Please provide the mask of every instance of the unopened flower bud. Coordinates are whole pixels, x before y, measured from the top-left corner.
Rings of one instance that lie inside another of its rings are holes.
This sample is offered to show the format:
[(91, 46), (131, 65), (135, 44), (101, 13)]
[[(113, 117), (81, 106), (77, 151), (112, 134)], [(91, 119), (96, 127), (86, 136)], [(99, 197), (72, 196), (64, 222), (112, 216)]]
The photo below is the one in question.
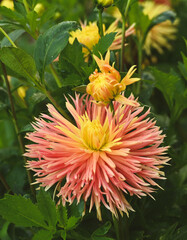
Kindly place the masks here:
[(96, 0), (96, 1), (98, 5), (98, 7), (102, 7), (106, 8), (111, 6), (112, 5), (114, 1), (112, 0)]

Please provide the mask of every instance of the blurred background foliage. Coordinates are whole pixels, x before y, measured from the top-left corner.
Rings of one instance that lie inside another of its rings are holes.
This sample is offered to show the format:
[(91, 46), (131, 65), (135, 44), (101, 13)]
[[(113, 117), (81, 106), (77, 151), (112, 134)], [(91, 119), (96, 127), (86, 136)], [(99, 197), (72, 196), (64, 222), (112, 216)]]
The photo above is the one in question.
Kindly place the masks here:
[[(144, 105), (151, 106), (151, 111), (157, 122), (166, 135), (165, 143), (170, 145), (169, 154), (171, 158), (170, 166), (165, 167), (166, 181), (159, 182), (164, 191), (160, 189), (153, 195), (156, 201), (148, 197), (139, 198), (126, 196), (136, 211), (130, 213), (129, 219), (125, 216), (119, 220), (125, 240), (187, 240), (187, 234), (187, 118), (187, 40), (187, 33), (186, 29), (187, 23), (187, 0), (172, 0), (171, 4), (179, 20), (177, 38), (172, 44), (172, 50), (165, 49), (164, 54), (160, 55), (154, 50), (151, 56), (144, 55), (141, 75), (142, 79), (139, 99)], [(25, 7), (22, 0), (14, 1), (14, 10), (0, 6), (0, 26), (8, 33), (12, 33), (11, 37), (17, 46), (30, 56), (35, 56), (37, 38), (54, 25), (63, 21), (92, 21), (97, 20), (97, 12), (94, 1), (82, 0), (31, 0), (27, 1), (29, 13)], [(23, 195), (26, 199), (31, 197), (24, 163), (18, 140), (7, 89), (4, 79), (2, 66), (0, 66), (0, 181), (0, 197), (3, 198), (5, 193), (14, 193)], [(62, 51), (58, 62), (54, 62), (51, 68), (47, 65), (44, 73), (45, 85), (47, 90), (61, 107), (64, 107), (64, 94), (69, 93), (74, 94), (72, 88), (88, 83), (88, 77), (95, 69), (94, 63), (84, 61), (81, 46), (76, 40), (73, 45), (67, 44)], [(47, 112), (46, 105), (49, 101), (50, 97), (33, 85), (22, 75), (18, 72), (14, 71), (7, 65), (6, 67), (15, 109), (20, 138), (27, 144), (28, 142), (24, 137), (27, 131), (33, 131), (30, 123), (43, 112)], [(105, 240), (115, 239), (115, 229), (110, 214), (103, 207), (103, 222), (98, 222), (95, 217), (95, 212), (86, 215), (75, 230), (70, 231), (68, 239), (101, 239)], [(32, 238), (36, 231), (35, 227), (18, 227), (1, 217), (0, 222), (0, 239), (4, 240), (17, 239), (41, 239), (52, 239), (43, 232), (39, 232), (38, 237)], [(128, 40), (126, 53), (133, 64), (138, 64), (136, 53), (137, 51), (133, 35)], [(72, 229), (76, 227), (80, 217), (75, 214), (75, 210), (68, 209), (69, 217), (74, 216)], [(105, 12), (104, 17), (104, 24), (109, 25), (115, 19)], [(2, 33), (0, 33), (1, 47), (11, 46)], [(54, 81), (55, 73), (59, 75), (60, 83)], [(81, 66), (85, 69), (81, 72), (77, 71)], [(53, 239), (60, 239), (57, 234)], [(134, 91), (133, 87), (127, 91)], [(75, 215), (71, 214), (72, 210)]]

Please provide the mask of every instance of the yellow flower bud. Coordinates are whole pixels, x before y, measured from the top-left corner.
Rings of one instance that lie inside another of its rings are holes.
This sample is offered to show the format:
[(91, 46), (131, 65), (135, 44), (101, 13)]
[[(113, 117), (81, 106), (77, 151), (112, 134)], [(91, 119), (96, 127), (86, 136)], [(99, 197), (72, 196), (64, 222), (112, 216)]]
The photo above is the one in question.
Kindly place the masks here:
[(17, 92), (20, 97), (20, 98), (24, 99), (26, 95), (26, 91), (28, 90), (28, 87), (24, 86), (22, 86), (18, 88), (17, 91)]
[(112, 0), (97, 0), (98, 6), (101, 7), (105, 7), (106, 8), (112, 5), (114, 1)]
[(36, 4), (36, 6), (34, 7), (34, 11), (40, 16), (42, 15), (45, 10), (44, 5), (41, 3), (40, 3)]
[(139, 78), (131, 78), (136, 69), (134, 65), (131, 67), (126, 75), (122, 80), (120, 74), (114, 67), (114, 63), (111, 67), (109, 64), (110, 54), (109, 50), (106, 55), (105, 59), (101, 58), (101, 59), (95, 56), (94, 57), (101, 72), (100, 72), (96, 69), (94, 73), (89, 76), (90, 83), (87, 86), (87, 90), (86, 88), (87, 93), (91, 95), (94, 99), (95, 100), (103, 104), (107, 104), (109, 103), (114, 99), (119, 102), (125, 104), (131, 105), (136, 107), (138, 103), (135, 101), (127, 99), (127, 98), (120, 94), (120, 93), (126, 89), (126, 86), (140, 80)]

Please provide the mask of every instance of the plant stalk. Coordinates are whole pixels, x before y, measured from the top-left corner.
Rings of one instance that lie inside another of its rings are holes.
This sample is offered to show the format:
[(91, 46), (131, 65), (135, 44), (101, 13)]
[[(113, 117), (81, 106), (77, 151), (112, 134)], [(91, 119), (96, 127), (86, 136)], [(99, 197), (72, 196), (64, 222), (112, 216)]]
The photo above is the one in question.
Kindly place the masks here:
[(102, 18), (103, 8), (99, 8), (98, 11), (99, 9), (99, 26), (100, 36), (103, 37), (104, 36), (103, 29), (103, 23)]
[(3, 34), (9, 41), (13, 47), (17, 48), (17, 46), (15, 44), (8, 35), (3, 29), (3, 28), (0, 27), (0, 30)]
[(124, 72), (124, 62), (125, 58), (124, 60), (125, 44), (125, 37), (126, 25), (126, 21), (129, 8), (131, 1), (132, 0), (128, 0), (125, 10), (124, 16), (121, 12), (122, 18), (122, 36), (121, 51), (121, 64), (120, 68), (121, 72)]
[(117, 218), (116, 220), (116, 218), (112, 213), (112, 217), (115, 231), (116, 235), (116, 240), (121, 240), (123, 239), (120, 239), (120, 235), (119, 222)]
[(23, 0), (23, 2), (25, 9), (28, 15), (29, 11), (29, 6), (27, 2), (27, 0)]
[(51, 62), (50, 66), (50, 70), (56, 82), (58, 87), (61, 88), (62, 86), (61, 82)]
[(2, 174), (0, 172), (0, 180), (7, 191), (9, 193), (13, 194), (13, 193), (10, 187), (6, 181), (6, 180)]
[[(5, 81), (7, 87), (8, 95), (10, 103), (11, 109), (13, 120), (14, 125), (18, 140), (20, 148), (25, 164), (27, 163), (27, 160), (25, 156), (23, 156), (23, 155), (25, 151), (24, 146), (21, 135), (19, 134), (19, 130), (17, 118), (15, 109), (13, 99), (10, 88), (10, 85), (8, 79), (5, 65), (1, 62), (3, 73)], [(28, 170), (27, 169), (27, 173), (29, 184), (30, 182), (30, 189), (32, 194), (35, 200), (36, 196), (35, 190), (32, 184), (31, 186), (32, 180), (32, 176), (30, 171)]]
[[(141, 69), (142, 61), (142, 44), (143, 43), (139, 42), (138, 47), (138, 73), (141, 79), (142, 67)], [(136, 85), (136, 95), (139, 95), (141, 87), (141, 81), (138, 81)]]
[(122, 16), (122, 21), (123, 19), (122, 26), (122, 37), (121, 52), (121, 64), (120, 66), (121, 72), (124, 72), (124, 66), (125, 58), (124, 60), (125, 45), (125, 32), (126, 28), (125, 27), (126, 21), (125, 16)]

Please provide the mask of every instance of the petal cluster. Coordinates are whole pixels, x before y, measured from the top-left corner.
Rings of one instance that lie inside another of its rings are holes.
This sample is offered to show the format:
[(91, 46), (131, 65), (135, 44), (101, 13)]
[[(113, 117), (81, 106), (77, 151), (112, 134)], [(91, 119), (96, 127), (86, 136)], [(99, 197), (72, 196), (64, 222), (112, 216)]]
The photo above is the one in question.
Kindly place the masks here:
[(95, 100), (101, 103), (107, 104), (109, 103), (114, 99), (124, 104), (129, 104), (135, 106), (139, 104), (135, 101), (129, 100), (122, 95), (119, 94), (126, 89), (126, 86), (140, 80), (140, 78), (131, 78), (131, 77), (134, 73), (136, 70), (135, 66), (131, 67), (126, 75), (122, 80), (120, 74), (114, 67), (114, 63), (111, 67), (109, 63), (110, 57), (110, 52), (108, 51), (104, 60), (103, 58), (99, 59), (97, 56), (93, 56), (98, 65), (101, 72), (100, 72), (96, 69), (93, 74), (91, 74), (89, 78), (90, 82), (87, 86), (87, 90), (86, 88), (87, 93), (91, 95), (94, 99)]
[[(117, 217), (118, 211), (122, 214), (133, 209), (124, 197), (128, 194), (140, 197), (148, 194), (150, 195), (154, 190), (153, 186), (158, 186), (154, 179), (163, 179), (163, 173), (160, 169), (162, 165), (167, 163), (168, 159), (165, 155), (167, 148), (161, 146), (164, 136), (155, 124), (155, 121), (148, 118), (149, 110), (145, 112), (143, 107), (135, 107), (114, 102), (114, 113), (106, 106), (96, 104), (92, 98), (76, 95), (75, 99), (72, 98), (72, 104), (67, 100), (66, 106), (73, 117), (75, 121), (75, 126), (58, 113), (52, 105), (47, 105), (51, 116), (44, 114), (33, 124), (35, 131), (27, 134), (27, 138), (34, 143), (27, 145), (27, 153), (24, 155), (35, 160), (28, 161), (27, 166), (35, 172), (36, 182), (47, 189), (56, 183), (59, 190), (58, 196), (62, 198), (63, 205), (67, 202), (72, 203), (75, 199), (78, 203), (81, 198), (86, 202), (90, 202), (90, 212), (95, 204), (98, 218), (101, 219), (101, 203)], [(132, 95), (129, 100), (135, 100)]]

